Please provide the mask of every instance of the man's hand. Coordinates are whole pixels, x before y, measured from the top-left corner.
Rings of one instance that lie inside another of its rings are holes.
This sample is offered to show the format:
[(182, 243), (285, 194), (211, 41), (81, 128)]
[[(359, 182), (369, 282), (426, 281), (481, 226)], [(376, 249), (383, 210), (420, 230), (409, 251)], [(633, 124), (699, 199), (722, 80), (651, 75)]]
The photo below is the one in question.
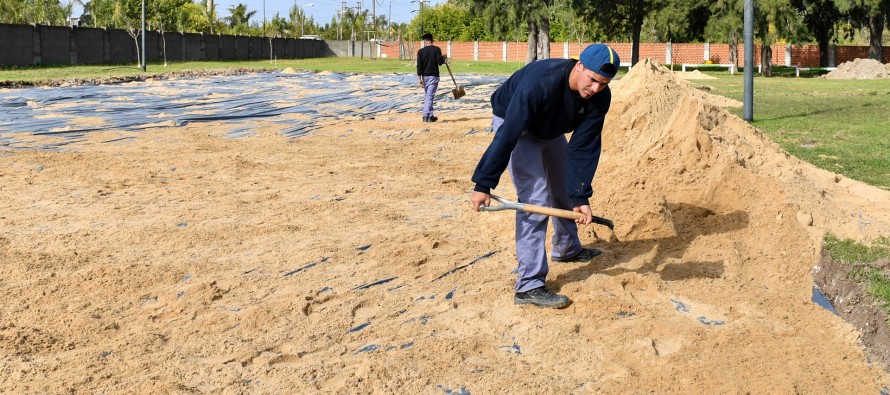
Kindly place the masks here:
[(482, 192), (474, 191), (471, 197), (471, 201), (473, 205), (474, 211), (480, 211), (480, 207), (488, 207), (490, 204), (491, 198), (490, 194), (487, 194)]
[(423, 80), (419, 81), (419, 84), (421, 88), (425, 88), (423, 81), (421, 81)]
[(574, 221), (578, 224), (582, 224), (584, 225), (592, 223), (592, 213), (591, 209), (589, 205), (583, 205), (581, 206), (577, 206), (573, 208), (574, 213), (575, 212), (581, 213), (585, 215), (585, 218), (577, 219)]

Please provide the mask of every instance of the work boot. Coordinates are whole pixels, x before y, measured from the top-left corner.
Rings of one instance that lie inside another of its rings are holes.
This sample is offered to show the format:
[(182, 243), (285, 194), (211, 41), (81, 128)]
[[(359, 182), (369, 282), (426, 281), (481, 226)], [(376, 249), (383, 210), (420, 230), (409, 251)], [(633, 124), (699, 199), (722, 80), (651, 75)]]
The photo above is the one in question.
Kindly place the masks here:
[(516, 292), (514, 298), (514, 303), (518, 305), (529, 304), (545, 308), (563, 308), (569, 305), (570, 301), (566, 296), (550, 292), (544, 286), (525, 292)]
[(430, 122), (429, 118), (431, 117), (425, 116), (423, 118), (423, 122), (425, 123)]
[(553, 261), (557, 262), (568, 263), (587, 262), (598, 256), (602, 253), (599, 249), (593, 248), (583, 248), (579, 253), (572, 257), (566, 258), (553, 258)]
[(439, 119), (436, 117), (431, 115), (431, 116), (428, 117), (428, 122), (435, 122)]

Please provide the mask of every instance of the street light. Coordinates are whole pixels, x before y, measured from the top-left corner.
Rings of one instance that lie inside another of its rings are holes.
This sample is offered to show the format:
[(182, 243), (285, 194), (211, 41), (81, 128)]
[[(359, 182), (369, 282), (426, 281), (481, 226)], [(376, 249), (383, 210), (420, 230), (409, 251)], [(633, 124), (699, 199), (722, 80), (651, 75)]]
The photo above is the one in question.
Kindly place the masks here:
[(311, 3), (301, 6), (301, 37), (305, 36), (304, 35), (304, 32), (305, 16), (303, 9), (306, 7), (313, 6), (314, 4), (315, 3)]
[(423, 4), (429, 2), (429, 0), (414, 0), (410, 2), (413, 3), (419, 3), (420, 9), (421, 23), (420, 27), (421, 27), (420, 35), (422, 36), (424, 33), (423, 24), (424, 26), (423, 9)]

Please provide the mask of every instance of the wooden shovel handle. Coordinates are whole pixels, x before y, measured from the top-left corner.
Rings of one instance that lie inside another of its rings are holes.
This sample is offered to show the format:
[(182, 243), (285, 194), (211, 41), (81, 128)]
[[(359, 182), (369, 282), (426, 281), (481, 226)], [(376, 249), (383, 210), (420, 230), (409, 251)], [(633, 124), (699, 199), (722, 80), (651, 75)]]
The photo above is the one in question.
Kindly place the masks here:
[[(584, 218), (582, 213), (566, 210), (528, 204), (524, 204), (523, 211), (536, 214), (540, 214), (574, 220)], [(614, 224), (611, 220), (593, 215), (592, 218), (592, 223), (600, 224), (614, 230)]]
[(452, 80), (456, 87), (457, 87), (457, 84), (455, 79), (451, 71), (449, 64), (446, 62), (445, 64), (450, 76), (451, 76)]
[(536, 214), (540, 214), (562, 218), (569, 219), (580, 219), (586, 217), (582, 213), (566, 210), (548, 207), (534, 205), (528, 204), (524, 204), (523, 211)]

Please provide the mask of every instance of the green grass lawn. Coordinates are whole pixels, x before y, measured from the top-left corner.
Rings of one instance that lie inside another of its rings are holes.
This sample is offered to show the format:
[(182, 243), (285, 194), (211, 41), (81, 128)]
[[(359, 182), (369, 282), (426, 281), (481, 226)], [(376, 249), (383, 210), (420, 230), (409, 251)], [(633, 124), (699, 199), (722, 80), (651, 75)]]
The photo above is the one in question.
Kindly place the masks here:
[(890, 279), (888, 275), (890, 271), (888, 264), (890, 260), (890, 238), (883, 238), (875, 241), (869, 246), (862, 245), (847, 239), (842, 240), (828, 234), (824, 240), (824, 247), (832, 260), (853, 266), (849, 277), (863, 285), (866, 291), (879, 300), (883, 301), (883, 309), (890, 314)]

